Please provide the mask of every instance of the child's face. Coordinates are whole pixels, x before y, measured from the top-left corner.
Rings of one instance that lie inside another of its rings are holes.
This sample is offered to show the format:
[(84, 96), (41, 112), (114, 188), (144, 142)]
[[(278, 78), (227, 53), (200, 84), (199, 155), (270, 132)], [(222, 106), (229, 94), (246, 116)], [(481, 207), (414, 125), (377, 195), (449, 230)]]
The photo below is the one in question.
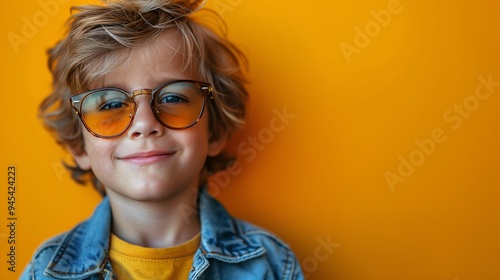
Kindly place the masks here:
[[(109, 196), (119, 196), (140, 201), (158, 201), (198, 187), (200, 174), (207, 156), (215, 156), (223, 149), (226, 140), (225, 136), (213, 141), (209, 141), (208, 119), (208, 109), (204, 113), (199, 122), (190, 128), (179, 130), (168, 129), (158, 122), (154, 116), (149, 104), (151, 95), (140, 95), (135, 97), (137, 111), (133, 122), (128, 130), (120, 136), (109, 139), (97, 138), (83, 128), (84, 146), (84, 153), (73, 156), (82, 169), (91, 169), (99, 180), (103, 183)], [(192, 71), (180, 72), (183, 67), (183, 56), (172, 51), (178, 48), (180, 40), (170, 31), (166, 31), (158, 39), (143, 47), (132, 49), (126, 61), (104, 77), (103, 81), (92, 87), (117, 87), (129, 91), (140, 89), (153, 89), (165, 82), (180, 79), (186, 79), (202, 81), (200, 77)]]

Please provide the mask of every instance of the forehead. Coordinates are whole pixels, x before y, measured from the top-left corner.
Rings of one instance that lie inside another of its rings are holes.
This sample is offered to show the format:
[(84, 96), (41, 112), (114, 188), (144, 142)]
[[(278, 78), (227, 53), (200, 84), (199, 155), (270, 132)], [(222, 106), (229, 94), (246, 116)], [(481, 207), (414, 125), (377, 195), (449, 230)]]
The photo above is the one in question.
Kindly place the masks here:
[(154, 88), (167, 81), (178, 79), (188, 79), (199, 80), (199, 78), (191, 65), (186, 65), (186, 48), (179, 31), (175, 29), (169, 29), (164, 31), (158, 36), (143, 43), (138, 47), (122, 49), (111, 53), (112, 61), (112, 69), (101, 77), (96, 83), (91, 84), (91, 88), (107, 87), (111, 86), (115, 87), (119, 87), (129, 91), (141, 88)]

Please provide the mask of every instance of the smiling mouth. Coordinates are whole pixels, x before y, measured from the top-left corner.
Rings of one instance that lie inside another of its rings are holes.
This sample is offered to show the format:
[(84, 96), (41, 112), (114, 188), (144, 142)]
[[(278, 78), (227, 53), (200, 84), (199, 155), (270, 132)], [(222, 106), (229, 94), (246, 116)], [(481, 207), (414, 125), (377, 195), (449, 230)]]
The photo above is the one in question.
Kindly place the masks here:
[(139, 164), (149, 164), (158, 162), (168, 158), (172, 156), (176, 152), (160, 152), (154, 151), (156, 152), (143, 152), (131, 154), (117, 159), (127, 162)]

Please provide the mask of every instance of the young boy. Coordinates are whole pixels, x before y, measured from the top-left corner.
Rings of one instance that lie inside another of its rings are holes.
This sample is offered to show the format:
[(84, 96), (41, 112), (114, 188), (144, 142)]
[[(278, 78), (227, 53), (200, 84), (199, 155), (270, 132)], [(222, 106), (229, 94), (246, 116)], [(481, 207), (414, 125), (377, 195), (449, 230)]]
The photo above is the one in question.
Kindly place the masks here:
[[(193, 14), (200, 9), (202, 1), (148, 0), (105, 1), (104, 6), (80, 6), (70, 19), (68, 36), (49, 51), (49, 63), (53, 78), (53, 91), (41, 105), (41, 115), (46, 125), (72, 154), (77, 166), (71, 168), (73, 178), (80, 182), (90, 179), (105, 198), (89, 219), (73, 229), (46, 242), (38, 249), (22, 275), (23, 279), (303, 279), (298, 261), (288, 246), (271, 233), (230, 216), (220, 204), (208, 194), (205, 187), (208, 176), (227, 167), (230, 160), (223, 152), (227, 138), (243, 124), (247, 94), (239, 64), (245, 61), (240, 51), (225, 39), (193, 20)], [(183, 216), (181, 210), (187, 206), (198, 210), (198, 215)]]

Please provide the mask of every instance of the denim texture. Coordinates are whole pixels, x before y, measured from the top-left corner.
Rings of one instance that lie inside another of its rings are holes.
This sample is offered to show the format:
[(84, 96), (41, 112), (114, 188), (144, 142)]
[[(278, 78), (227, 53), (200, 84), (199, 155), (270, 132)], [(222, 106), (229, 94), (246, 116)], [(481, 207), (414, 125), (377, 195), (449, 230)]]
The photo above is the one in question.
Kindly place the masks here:
[[(295, 279), (304, 279), (298, 260), (287, 244), (268, 231), (232, 217), (228, 213), (221, 204), (207, 193), (204, 187), (200, 192), (198, 204), (201, 226), (201, 243), (194, 257), (189, 279), (229, 279), (233, 280), (248, 279)], [(111, 225), (111, 212), (109, 200), (105, 197), (91, 217), (68, 232), (55, 237), (42, 244), (37, 250), (22, 274), (21, 279), (115, 279), (109, 259), (109, 245)]]

